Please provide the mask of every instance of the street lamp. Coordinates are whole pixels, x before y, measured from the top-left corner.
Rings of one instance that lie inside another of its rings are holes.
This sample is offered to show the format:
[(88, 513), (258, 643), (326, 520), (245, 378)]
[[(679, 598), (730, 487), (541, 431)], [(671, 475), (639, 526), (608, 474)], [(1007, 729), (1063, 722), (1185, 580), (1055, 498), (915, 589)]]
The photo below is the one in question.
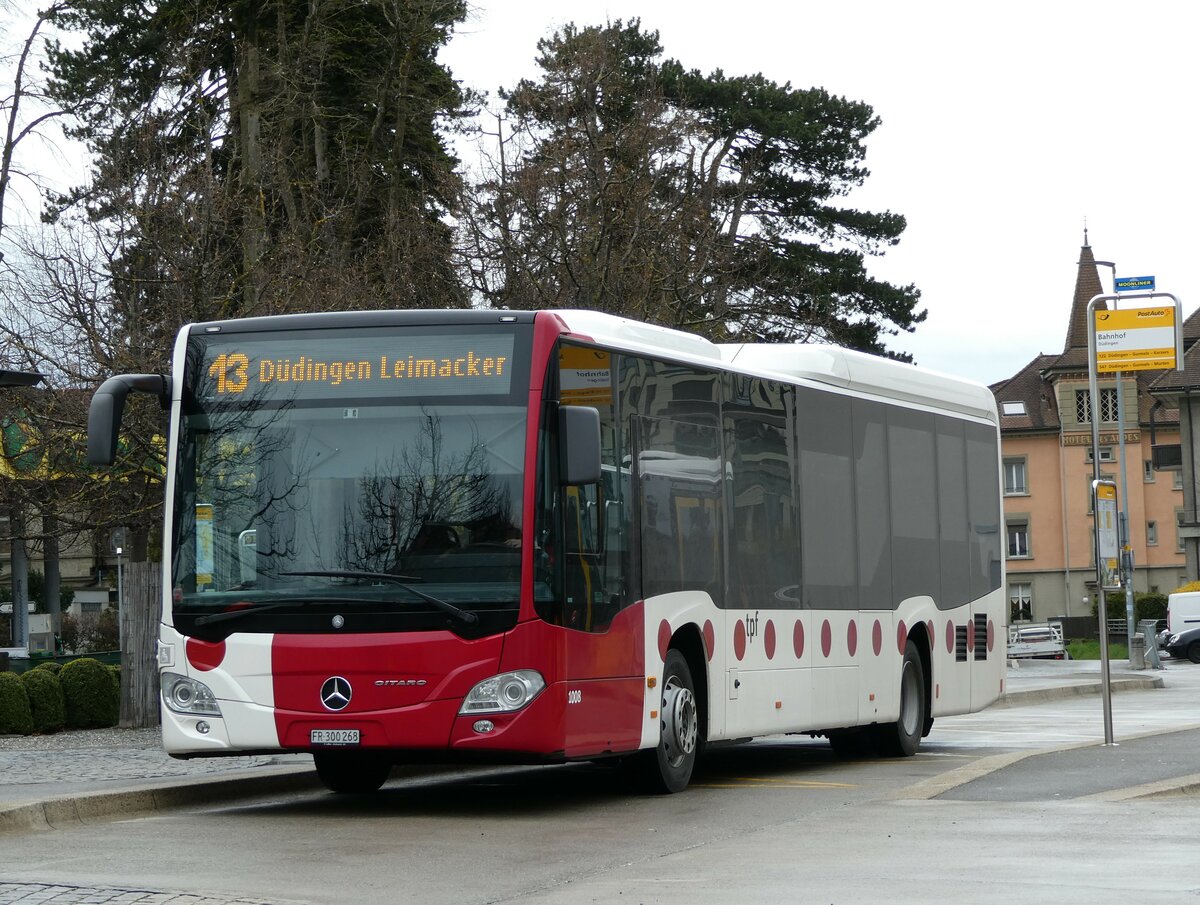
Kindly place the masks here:
[[(12, 621), (12, 639), (15, 646), (28, 648), (29, 639), (28, 590), (28, 563), (24, 547), (24, 541), (17, 536), (20, 532), (9, 532), (15, 536), (11, 541), (11, 555), (10, 568), (13, 594)], [(36, 372), (26, 372), (0, 369), (0, 387), (8, 388), (33, 387), (42, 380), (44, 375)], [(15, 510), (12, 517), (18, 517), (21, 513)]]
[(118, 639), (120, 638), (123, 608), (122, 559), (123, 548), (118, 546), (114, 548), (117, 558), (117, 563), (118, 573), (117, 577), (118, 603), (118, 613), (117, 617), (118, 623)]

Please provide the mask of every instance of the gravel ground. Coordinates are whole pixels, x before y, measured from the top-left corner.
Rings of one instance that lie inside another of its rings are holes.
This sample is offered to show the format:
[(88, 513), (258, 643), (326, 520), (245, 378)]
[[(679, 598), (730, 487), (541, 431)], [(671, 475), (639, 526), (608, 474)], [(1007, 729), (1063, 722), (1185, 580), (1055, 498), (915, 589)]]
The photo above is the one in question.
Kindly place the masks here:
[(303, 757), (295, 755), (254, 755), (182, 760), (171, 758), (162, 748), (159, 728), (127, 729), (116, 728), (66, 731), (52, 735), (0, 736), (0, 787), (27, 784), (145, 779), (217, 774), (273, 764), (303, 762)]
[(0, 751), (61, 751), (79, 749), (152, 749), (161, 747), (160, 730), (156, 727), (141, 729), (126, 729), (113, 727), (101, 729), (72, 730), (46, 735), (0, 735)]

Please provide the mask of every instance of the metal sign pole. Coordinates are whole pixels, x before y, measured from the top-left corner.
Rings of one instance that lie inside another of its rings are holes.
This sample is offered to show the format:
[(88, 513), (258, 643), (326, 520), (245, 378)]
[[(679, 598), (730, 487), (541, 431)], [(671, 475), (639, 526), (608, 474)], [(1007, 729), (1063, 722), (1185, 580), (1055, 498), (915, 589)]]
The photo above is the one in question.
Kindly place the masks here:
[[(1182, 302), (1171, 293), (1151, 291), (1138, 293), (1100, 294), (1089, 300), (1087, 308), (1089, 352), (1089, 386), (1091, 431), (1092, 435), (1094, 544), (1096, 562), (1104, 731), (1104, 745), (1115, 745), (1113, 736), (1106, 590), (1115, 584), (1116, 588), (1121, 587), (1120, 568), (1113, 579), (1105, 568), (1107, 550), (1102, 550), (1102, 519), (1109, 516), (1116, 520), (1116, 484), (1101, 480), (1099, 455), (1100, 447), (1099, 420), (1101, 415), (1099, 401), (1097, 351), (1096, 307), (1101, 302), (1131, 301), (1138, 299), (1169, 298), (1174, 305), (1174, 336), (1175, 368), (1183, 368), (1182, 330)], [(1111, 486), (1111, 503), (1108, 498), (1103, 500), (1104, 516), (1102, 510), (1101, 491), (1107, 495)], [(1120, 562), (1120, 550), (1118, 541), (1116, 556)], [(1123, 423), (1117, 426), (1123, 431)]]

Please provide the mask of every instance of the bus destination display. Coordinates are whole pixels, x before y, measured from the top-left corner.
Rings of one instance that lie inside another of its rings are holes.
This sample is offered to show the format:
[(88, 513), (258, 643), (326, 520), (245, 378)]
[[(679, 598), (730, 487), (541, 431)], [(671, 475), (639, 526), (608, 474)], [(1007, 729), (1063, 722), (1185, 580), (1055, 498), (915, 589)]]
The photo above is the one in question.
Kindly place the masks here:
[(338, 337), (325, 333), (318, 337), (239, 341), (240, 337), (230, 342), (205, 340), (197, 390), (200, 398), (235, 400), (293, 398), (317, 399), (481, 395), (504, 395), (510, 392), (514, 339), (512, 335), (416, 335), (377, 337)]

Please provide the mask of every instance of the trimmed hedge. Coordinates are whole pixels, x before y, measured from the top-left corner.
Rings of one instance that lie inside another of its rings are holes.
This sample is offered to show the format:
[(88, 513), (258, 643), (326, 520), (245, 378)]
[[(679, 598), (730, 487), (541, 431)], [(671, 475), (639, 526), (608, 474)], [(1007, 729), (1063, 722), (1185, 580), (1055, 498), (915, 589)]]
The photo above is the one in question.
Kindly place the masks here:
[(67, 663), (62, 669), (59, 676), (65, 700), (65, 718), (67, 728), (102, 728), (116, 725), (119, 719), (120, 701), (119, 683), (110, 668), (95, 658), (85, 657)]
[(65, 700), (61, 684), (55, 671), (36, 668), (21, 675), (21, 679), (28, 697), (31, 711), (34, 732), (48, 734), (62, 730), (65, 725)]
[(30, 734), (33, 730), (33, 721), (28, 697), (21, 679), (13, 672), (0, 672), (0, 734)]
[(57, 676), (60, 672), (63, 666), (63, 664), (52, 659), (34, 666), (32, 671), (38, 670), (47, 671)]
[[(1157, 620), (1165, 619), (1167, 604), (1167, 595), (1155, 592), (1136, 592), (1134, 596), (1134, 612), (1135, 622), (1152, 619)], [(1124, 626), (1126, 619), (1126, 596), (1124, 591), (1106, 592), (1105, 596), (1107, 621), (1110, 626)], [(1098, 605), (1094, 594), (1092, 600), (1092, 615), (1098, 617)]]

